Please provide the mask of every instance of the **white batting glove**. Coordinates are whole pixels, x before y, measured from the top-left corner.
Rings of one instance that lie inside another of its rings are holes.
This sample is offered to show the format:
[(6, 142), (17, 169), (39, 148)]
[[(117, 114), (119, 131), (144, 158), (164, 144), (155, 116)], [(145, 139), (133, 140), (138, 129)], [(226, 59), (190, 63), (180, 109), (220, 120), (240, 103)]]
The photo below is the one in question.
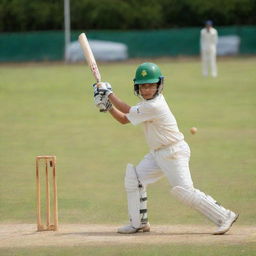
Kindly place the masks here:
[(105, 112), (110, 111), (113, 107), (112, 102), (111, 104), (110, 100), (107, 100), (106, 104), (105, 105), (105, 110), (100, 110), (100, 112)]
[(106, 112), (112, 108), (112, 104), (111, 103), (108, 99), (108, 97), (112, 92), (112, 88), (110, 84), (106, 82), (100, 82), (96, 84), (93, 84), (94, 90), (94, 100), (95, 104), (100, 110), (100, 112)]
[(94, 102), (97, 108), (98, 107), (102, 113), (104, 111), (106, 110), (105, 102), (104, 104), (103, 100), (103, 95), (99, 94), (98, 94), (94, 96)]
[(98, 93), (105, 95), (108, 97), (112, 92), (113, 94), (112, 89), (112, 88), (110, 84), (111, 83), (105, 82), (100, 82), (98, 83), (93, 85), (94, 89), (94, 96)]
[(106, 95), (98, 94), (95, 97), (94, 95), (94, 100), (95, 104), (100, 110), (100, 112), (106, 112), (112, 109), (112, 103), (111, 103)]

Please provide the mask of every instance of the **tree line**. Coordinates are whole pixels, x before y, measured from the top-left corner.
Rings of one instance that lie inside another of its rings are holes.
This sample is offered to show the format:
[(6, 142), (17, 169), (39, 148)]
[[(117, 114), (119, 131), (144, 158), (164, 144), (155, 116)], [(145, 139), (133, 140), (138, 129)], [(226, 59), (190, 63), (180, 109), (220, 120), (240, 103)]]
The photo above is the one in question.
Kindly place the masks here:
[[(208, 19), (213, 20), (216, 26), (245, 25), (256, 25), (256, 0), (213, 0), (209, 1), (205, 0), (70, 0), (71, 26), (72, 30), (88, 30), (93, 29), (97, 30), (108, 29), (112, 30), (151, 29), (203, 26), (204, 21)], [(64, 0), (0, 0), (0, 32), (23, 31), (54, 30), (60, 30), (64, 28)]]

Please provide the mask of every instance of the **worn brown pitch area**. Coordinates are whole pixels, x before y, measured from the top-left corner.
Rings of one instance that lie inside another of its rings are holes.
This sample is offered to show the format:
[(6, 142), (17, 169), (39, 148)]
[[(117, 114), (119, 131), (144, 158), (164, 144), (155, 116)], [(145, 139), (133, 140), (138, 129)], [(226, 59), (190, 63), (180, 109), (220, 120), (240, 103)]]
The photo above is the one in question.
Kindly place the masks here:
[(141, 244), (196, 244), (212, 244), (237, 244), (256, 243), (256, 226), (247, 226), (235, 225), (227, 234), (219, 236), (215, 236), (211, 234), (214, 230), (216, 228), (212, 226), (192, 225), (171, 225), (173, 226), (155, 225), (151, 225), (151, 232), (147, 233), (138, 233), (131, 235), (124, 235), (116, 233), (118, 225), (68, 224), (61, 224), (58, 232), (50, 231), (37, 232), (35, 224), (0, 224), (0, 247), (25, 247), (48, 246), (82, 246), (95, 245), (99, 246), (104, 245)]

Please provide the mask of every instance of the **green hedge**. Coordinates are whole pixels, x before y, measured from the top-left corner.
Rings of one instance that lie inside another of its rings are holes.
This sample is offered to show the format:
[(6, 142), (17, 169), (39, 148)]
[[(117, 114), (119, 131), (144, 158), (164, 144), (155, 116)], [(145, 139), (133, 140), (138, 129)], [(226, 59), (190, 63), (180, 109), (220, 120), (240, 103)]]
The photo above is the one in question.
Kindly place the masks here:
[[(94, 29), (98, 30), (109, 29), (121, 30), (142, 29), (156, 29), (201, 26), (206, 19), (212, 19), (217, 26), (238, 25), (256, 25), (256, 0), (213, 0), (209, 1), (205, 0), (109, 0), (70, 0), (71, 12), (71, 26), (73, 30), (83, 30)], [(0, 0), (0, 32), (47, 30), (59, 30), (63, 29), (64, 23), (63, 5), (64, 0)]]

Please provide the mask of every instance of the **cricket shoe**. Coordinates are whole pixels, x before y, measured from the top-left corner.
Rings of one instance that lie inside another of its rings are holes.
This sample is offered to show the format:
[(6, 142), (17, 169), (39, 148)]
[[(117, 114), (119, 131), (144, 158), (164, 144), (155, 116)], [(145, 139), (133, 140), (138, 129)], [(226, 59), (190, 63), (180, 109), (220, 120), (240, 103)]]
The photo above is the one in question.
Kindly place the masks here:
[(141, 231), (142, 232), (150, 232), (150, 224), (148, 223), (144, 224), (143, 224), (138, 228), (136, 228), (131, 225), (129, 225), (118, 228), (117, 232), (123, 234), (131, 234), (136, 233)]
[(239, 215), (240, 214), (235, 214), (234, 212), (230, 211), (230, 215), (228, 219), (212, 234), (215, 235), (222, 235), (226, 233), (231, 227), (234, 222), (238, 219)]

